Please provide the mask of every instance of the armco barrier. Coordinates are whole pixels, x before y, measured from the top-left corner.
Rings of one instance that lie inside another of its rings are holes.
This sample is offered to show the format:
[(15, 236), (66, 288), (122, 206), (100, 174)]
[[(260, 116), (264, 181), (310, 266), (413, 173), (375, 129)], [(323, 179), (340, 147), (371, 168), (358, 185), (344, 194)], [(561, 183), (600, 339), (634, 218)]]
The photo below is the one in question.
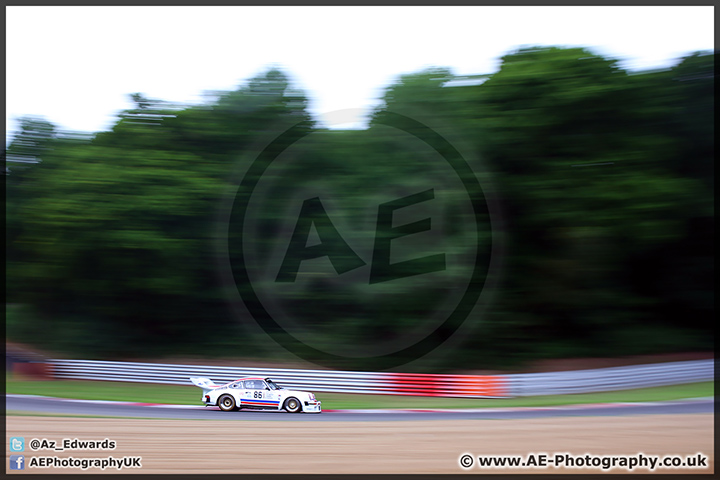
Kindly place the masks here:
[(509, 375), (510, 391), (510, 396), (529, 396), (563, 394), (598, 392), (679, 384), (714, 380), (714, 359), (702, 360), (629, 366), (587, 370)]
[(196, 376), (207, 377), (218, 383), (225, 383), (246, 376), (270, 377), (287, 388), (305, 389), (320, 392), (383, 394), (454, 397), (485, 398), (597, 392), (705, 381), (714, 379), (714, 360), (705, 360), (563, 372), (503, 375), (453, 375), (353, 372), (314, 370), (250, 368), (74, 360), (49, 360), (55, 378), (118, 381), (169, 384), (189, 385), (189, 377)]
[(450, 397), (509, 397), (507, 377), (500, 375), (449, 375), (427, 374), (413, 374), (393, 373), (391, 374), (376, 374), (385, 376), (385, 380), (390, 380), (391, 391), (386, 393), (412, 395)]
[(286, 388), (304, 389), (319, 392), (356, 393), (458, 397), (508, 397), (507, 376), (442, 375), (385, 373), (259, 368), (249, 368), (116, 362), (107, 361), (62, 360), (55, 359), (47, 362), (52, 364), (55, 378), (119, 381), (190, 385), (189, 376), (207, 377), (217, 383), (226, 383), (241, 377), (252, 376), (269, 377)]

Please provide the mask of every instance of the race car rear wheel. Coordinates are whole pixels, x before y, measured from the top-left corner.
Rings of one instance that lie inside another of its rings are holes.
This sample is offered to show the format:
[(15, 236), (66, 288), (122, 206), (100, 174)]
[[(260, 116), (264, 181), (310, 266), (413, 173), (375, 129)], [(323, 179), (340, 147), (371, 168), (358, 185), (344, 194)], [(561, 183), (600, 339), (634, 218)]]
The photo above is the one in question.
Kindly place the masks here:
[(300, 402), (296, 398), (292, 397), (290, 398), (289, 398), (285, 401), (284, 406), (285, 410), (289, 413), (297, 413), (301, 411), (301, 406)]
[(236, 404), (234, 398), (230, 395), (226, 394), (221, 396), (218, 400), (218, 405), (221, 411), (232, 411), (236, 409)]

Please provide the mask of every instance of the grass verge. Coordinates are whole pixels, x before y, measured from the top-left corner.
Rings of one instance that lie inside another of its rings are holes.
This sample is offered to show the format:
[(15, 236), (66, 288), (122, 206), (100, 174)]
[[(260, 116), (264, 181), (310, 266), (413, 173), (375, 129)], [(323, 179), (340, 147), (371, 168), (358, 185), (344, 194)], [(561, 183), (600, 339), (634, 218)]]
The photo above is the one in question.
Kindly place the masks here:
[[(714, 396), (714, 381), (689, 384), (597, 393), (560, 395), (498, 399), (478, 399), (356, 394), (346, 394), (315, 392), (324, 409), (428, 408), (483, 408), (555, 406), (577, 404), (621, 402), (641, 402), (671, 400)], [(201, 390), (194, 386), (147, 384), (103, 381), (37, 380), (7, 376), (6, 381), (6, 393), (92, 400), (105, 400), (150, 403), (161, 403), (191, 405), (201, 405)]]

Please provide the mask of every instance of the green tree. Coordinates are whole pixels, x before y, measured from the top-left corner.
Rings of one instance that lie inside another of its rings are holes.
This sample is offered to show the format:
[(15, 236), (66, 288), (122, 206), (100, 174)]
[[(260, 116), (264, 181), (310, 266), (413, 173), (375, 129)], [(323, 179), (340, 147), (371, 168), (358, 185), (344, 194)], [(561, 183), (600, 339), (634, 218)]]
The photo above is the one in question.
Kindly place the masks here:
[[(136, 108), (123, 112), (111, 131), (99, 133), (89, 142), (61, 142), (42, 154), (42, 162), (28, 179), (26, 191), (33, 193), (17, 208), (23, 229), (12, 244), (23, 256), (11, 278), (22, 294), (18, 300), (33, 306), (39, 323), (18, 326), (23, 334), (46, 346), (104, 356), (203, 350), (208, 343), (238, 342), (237, 331), (225, 305), (215, 269), (216, 214), (244, 148), (252, 144), (260, 131), (284, 117), (300, 114), (297, 94), (284, 95), (288, 84), (280, 72), (270, 71), (236, 91), (223, 94), (213, 103), (184, 109), (135, 94)], [(256, 82), (272, 88), (262, 93), (254, 92)], [(198, 328), (204, 323), (212, 323), (215, 328)]]
[[(502, 282), (485, 315), (471, 318), (478, 328), (442, 365), (426, 361), (424, 369), (502, 366), (540, 357), (618, 355), (711, 348), (713, 320), (714, 120), (712, 113), (714, 55), (694, 53), (666, 71), (629, 74), (616, 62), (583, 48), (524, 48), (502, 57), (501, 69), (480, 85), (460, 86), (450, 69), (435, 68), (404, 76), (388, 88), (366, 131), (317, 130), (306, 109), (307, 101), (282, 71), (272, 68), (230, 92), (220, 92), (201, 105), (179, 106), (133, 94), (134, 107), (122, 113), (111, 130), (83, 139), (61, 136), (48, 124), (29, 119), (7, 153), (41, 159), (33, 168), (8, 176), (8, 280), (12, 300), (33, 306), (36, 316), (8, 323), (8, 336), (71, 352), (103, 357), (198, 353), (260, 354), (260, 344), (243, 332), (228, 310), (216, 263), (218, 208), (264, 144), (290, 125), (301, 124), (290, 161), (275, 163), (262, 173), (264, 206), (254, 210), (253, 248), (260, 261), (272, 257), (277, 232), (295, 226), (286, 206), (307, 191), (334, 192), (323, 207), (353, 252), (334, 250), (366, 262), (356, 270), (371, 269), (379, 205), (433, 189), (446, 216), (443, 233), (455, 243), (449, 253), (464, 259), (479, 246), (489, 246), (489, 236), (470, 238), (459, 185), (440, 182), (444, 175), (433, 148), (386, 124), (391, 111), (415, 118), (458, 145), (484, 187), (491, 179), (501, 203), (501, 217), (491, 219), (506, 237)], [(300, 270), (296, 287), (276, 299), (312, 332), (312, 343), (329, 347), (392, 343), (417, 326), (445, 293), (438, 281), (388, 282), (368, 287), (367, 277), (340, 278), (334, 271)], [(246, 240), (238, 222), (230, 224), (228, 246)], [(337, 367), (375, 369), (372, 360), (356, 359)], [(462, 265), (443, 272), (447, 279), (462, 278)], [(274, 277), (253, 285), (258, 290), (275, 286)], [(236, 191), (241, 197), (248, 193), (246, 185)], [(489, 215), (480, 219), (489, 232)], [(404, 251), (411, 258), (428, 254)]]
[[(665, 168), (677, 152), (675, 140), (655, 130), (656, 114), (648, 97), (670, 95), (660, 87), (648, 93), (646, 75), (631, 76), (614, 62), (582, 49), (539, 48), (522, 50), (504, 57), (500, 71), (477, 89), (479, 147), (501, 186), (506, 223), (510, 236), (506, 280), (499, 322), (505, 321), (510, 311), (526, 320), (508, 322), (514, 345), (511, 351), (533, 351), (544, 356), (631, 353), (699, 347), (700, 332), (683, 341), (683, 321), (656, 315), (662, 298), (640, 294), (634, 281), (639, 273), (630, 267), (634, 260), (650, 251), (668, 249), (682, 240), (689, 211), (702, 207), (703, 201), (696, 196), (696, 183)], [(669, 326), (671, 334), (651, 335)]]

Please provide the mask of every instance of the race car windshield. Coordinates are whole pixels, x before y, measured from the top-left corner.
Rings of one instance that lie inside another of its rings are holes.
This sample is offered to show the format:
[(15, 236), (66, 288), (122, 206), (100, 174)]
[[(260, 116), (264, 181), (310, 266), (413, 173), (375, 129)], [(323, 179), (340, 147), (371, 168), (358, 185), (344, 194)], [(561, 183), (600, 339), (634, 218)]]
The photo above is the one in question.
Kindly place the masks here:
[(271, 380), (267, 379), (266, 382), (272, 391), (273, 390), (278, 390), (283, 388), (281, 387), (276, 384)]

